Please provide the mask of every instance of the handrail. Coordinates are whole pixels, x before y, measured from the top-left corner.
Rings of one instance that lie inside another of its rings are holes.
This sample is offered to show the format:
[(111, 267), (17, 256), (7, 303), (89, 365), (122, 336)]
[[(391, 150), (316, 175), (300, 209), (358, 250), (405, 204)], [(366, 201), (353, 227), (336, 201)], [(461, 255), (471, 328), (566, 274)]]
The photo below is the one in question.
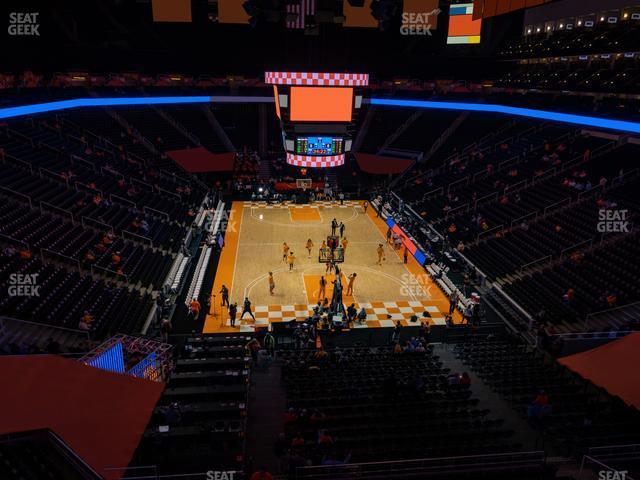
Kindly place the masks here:
[(476, 210), (479, 203), (481, 201), (489, 199), (493, 197), (496, 199), (498, 198), (498, 193), (497, 191), (492, 193), (482, 196), (484, 197), (477, 198), (474, 202), (474, 204), (473, 209)]
[(82, 191), (86, 191), (89, 193), (96, 192), (100, 194), (100, 195), (104, 195), (103, 191), (84, 183), (77, 181), (74, 184), (74, 186), (77, 191), (81, 191), (80, 187), (82, 187)]
[(450, 193), (452, 187), (464, 182), (467, 184), (469, 183), (470, 177), (469, 175), (466, 176), (460, 179), (450, 183), (449, 184), (447, 188), (447, 193)]
[(525, 269), (529, 268), (534, 265), (539, 263), (543, 263), (548, 260), (552, 260), (552, 255), (547, 255), (531, 262), (521, 265), (520, 270), (521, 274)]
[(515, 301), (512, 297), (505, 292), (497, 282), (494, 282), (492, 285), (494, 289), (501, 293), (499, 294), (509, 301), (510, 304), (518, 310), (520, 314), (524, 316), (528, 321), (529, 330), (531, 329), (533, 324), (534, 319), (531, 314), (521, 307), (519, 303)]
[(54, 205), (48, 202), (41, 201), (39, 202), (40, 206), (40, 211), (44, 213), (45, 207), (44, 209), (45, 205), (49, 210), (53, 210), (55, 212), (59, 214), (58, 212), (62, 212), (64, 215), (69, 217), (74, 224), (75, 222), (75, 218), (72, 212), (69, 210), (64, 209)]
[(445, 215), (445, 219), (448, 219), (450, 215), (451, 215), (458, 212), (463, 210), (466, 208), (468, 209), (470, 204), (468, 202), (452, 209), (448, 210)]
[[(133, 207), (137, 209), (137, 205), (136, 203), (132, 201), (112, 193), (109, 196), (110, 200), (115, 203), (123, 203), (128, 204)], [(114, 200), (115, 199), (119, 202), (115, 202)]]
[(423, 195), (423, 199), (426, 199), (428, 195), (429, 196), (433, 194), (439, 193), (442, 194), (444, 193), (444, 187), (441, 186), (424, 194)]
[(143, 212), (146, 213), (150, 212), (154, 214), (157, 214), (164, 217), (167, 220), (171, 219), (170, 218), (169, 214), (165, 212), (146, 206), (143, 207)]
[(515, 224), (525, 219), (526, 218), (533, 216), (537, 219), (538, 211), (534, 211), (516, 218), (511, 221), (511, 228), (513, 228)]
[(589, 239), (587, 239), (583, 241), (577, 243), (563, 249), (560, 253), (560, 257), (564, 256), (565, 253), (571, 250), (575, 250), (587, 244), (591, 246), (593, 243), (593, 238)]
[[(504, 195), (507, 195), (508, 192), (511, 192), (521, 190), (527, 187), (528, 183), (527, 179), (525, 179), (518, 182), (516, 183), (511, 185), (507, 185), (504, 190)], [(521, 187), (523, 188), (518, 188)]]
[[(605, 469), (610, 471), (617, 472), (618, 470), (607, 465), (588, 455), (584, 455), (582, 459), (581, 464), (579, 471), (579, 478), (582, 478), (583, 473), (586, 461), (588, 460), (596, 464)], [(635, 480), (627, 474), (625, 474), (624, 479), (627, 480)]]
[(150, 245), (149, 246), (153, 247), (153, 240), (149, 237), (137, 234), (138, 233), (131, 232), (127, 230), (123, 230), (121, 233), (123, 239), (126, 239), (126, 236), (130, 237), (134, 240), (138, 241), (141, 243), (147, 243)]
[(105, 228), (109, 231), (114, 232), (114, 228), (110, 225), (98, 220), (91, 217), (85, 216), (84, 215), (81, 219), (82, 227), (86, 227), (85, 223), (88, 224), (93, 224), (98, 225), (99, 230), (100, 229)]
[(504, 224), (497, 226), (485, 231), (479, 233), (476, 239), (476, 241), (479, 241), (480, 239), (481, 238), (487, 234), (492, 233), (496, 231), (504, 230)]
[(571, 204), (571, 197), (565, 197), (565, 198), (559, 201), (545, 207), (543, 211), (543, 215), (546, 215), (549, 210), (562, 204), (565, 203)]
[(28, 204), (29, 204), (30, 208), (33, 208), (32, 201), (31, 197), (3, 186), (0, 186), (0, 191), (8, 192), (12, 195), (26, 199)]
[(4, 242), (21, 244), (23, 246), (29, 251), (30, 247), (28, 243), (5, 234), (0, 233), (0, 239), (4, 239)]
[(117, 277), (123, 277), (126, 283), (130, 283), (128, 275), (124, 274), (121, 274), (113, 270), (95, 265), (91, 265), (91, 273), (96, 275), (96, 271), (100, 271), (112, 274), (116, 276)]
[(608, 313), (618, 310), (627, 308), (638, 305), (640, 306), (640, 301), (636, 302), (635, 302), (628, 304), (607, 309), (601, 310), (596, 312), (588, 313), (587, 318), (597, 315)]
[(447, 457), (389, 461), (358, 463), (349, 463), (341, 465), (325, 465), (300, 467), (296, 469), (295, 478), (299, 480), (308, 479), (350, 479), (355, 477), (364, 479), (373, 478), (396, 478), (400, 475), (420, 475), (420, 478), (428, 478), (430, 473), (441, 474), (443, 469), (448, 472), (452, 472), (456, 470), (475, 471), (482, 469), (502, 468), (506, 466), (529, 465), (534, 462), (542, 466), (546, 461), (545, 453), (541, 451), (497, 454), (471, 455), (456, 457)]
[(0, 321), (5, 321), (18, 322), (21, 324), (26, 324), (44, 327), (58, 330), (62, 330), (77, 334), (81, 336), (85, 336), (89, 340), (89, 332), (82, 330), (65, 327), (63, 327), (56, 325), (47, 324), (20, 319), (4, 315), (0, 315)]
[(80, 261), (77, 259), (61, 253), (56, 251), (45, 248), (40, 248), (40, 254), (43, 265), (45, 262), (45, 254), (49, 257), (55, 257), (56, 259), (65, 261), (70, 264), (72, 264), (76, 267), (79, 272), (81, 272), (81, 268)]
[(20, 164), (22, 168), (28, 169), (32, 175), (33, 173), (33, 164), (24, 160), (18, 158), (12, 155), (6, 153), (0, 157), (4, 159), (4, 161), (11, 160), (11, 162), (16, 162)]

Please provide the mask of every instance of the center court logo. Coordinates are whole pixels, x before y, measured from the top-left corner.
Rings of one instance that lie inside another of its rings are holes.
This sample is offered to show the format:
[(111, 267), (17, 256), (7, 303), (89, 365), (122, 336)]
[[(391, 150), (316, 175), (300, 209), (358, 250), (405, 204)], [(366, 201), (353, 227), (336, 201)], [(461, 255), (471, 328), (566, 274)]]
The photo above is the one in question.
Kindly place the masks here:
[(11, 297), (39, 297), (40, 295), (39, 288), (41, 287), (37, 285), (38, 273), (28, 274), (24, 274), (12, 273), (9, 278), (9, 282), (8, 295)]
[(39, 27), (40, 29), (39, 18), (39, 12), (10, 12), (9, 17), (8, 34), (11, 36), (40, 36)]
[(432, 36), (431, 30), (432, 26), (430, 22), (430, 18), (434, 18), (440, 13), (440, 9), (435, 9), (429, 12), (404, 12), (402, 15), (402, 23), (400, 30), (401, 35), (410, 36)]

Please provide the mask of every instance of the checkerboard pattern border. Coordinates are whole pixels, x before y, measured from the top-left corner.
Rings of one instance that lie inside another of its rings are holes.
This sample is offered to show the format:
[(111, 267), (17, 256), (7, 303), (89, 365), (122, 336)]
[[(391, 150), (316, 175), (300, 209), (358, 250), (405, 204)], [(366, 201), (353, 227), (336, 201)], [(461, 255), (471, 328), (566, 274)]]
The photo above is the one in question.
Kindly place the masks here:
[(265, 83), (269, 84), (284, 85), (323, 86), (367, 86), (369, 83), (369, 74), (347, 73), (320, 73), (298, 72), (265, 72)]
[(264, 201), (245, 201), (243, 207), (263, 209), (277, 209), (300, 208), (353, 208), (362, 207), (361, 203), (357, 201), (347, 201), (346, 199), (342, 205), (339, 201), (317, 201), (311, 204), (295, 204), (287, 201), (276, 204), (270, 204)]
[(318, 168), (327, 168), (340, 166), (345, 164), (345, 155), (343, 154), (328, 156), (317, 156), (299, 155), (287, 153), (286, 160), (288, 164), (301, 167)]
[[(418, 300), (414, 301), (355, 303), (359, 312), (363, 306), (367, 314), (367, 320), (362, 324), (355, 324), (352, 328), (370, 328), (393, 327), (399, 319), (404, 326), (418, 325), (420, 321), (425, 319), (421, 315), (426, 311), (431, 316), (426, 318), (431, 325), (445, 325), (445, 315), (436, 304), (440, 302), (430, 300)], [(313, 314), (314, 304), (299, 304), (295, 305), (267, 305), (255, 306), (253, 313), (256, 318), (255, 323), (251, 317), (245, 314), (244, 320), (236, 319), (236, 327), (240, 327), (240, 332), (249, 332), (254, 331), (254, 327), (267, 327), (273, 322), (291, 321), (294, 317), (297, 321), (303, 321)], [(418, 322), (413, 324), (409, 321), (412, 315), (418, 316)], [(228, 318), (225, 326), (230, 327)]]

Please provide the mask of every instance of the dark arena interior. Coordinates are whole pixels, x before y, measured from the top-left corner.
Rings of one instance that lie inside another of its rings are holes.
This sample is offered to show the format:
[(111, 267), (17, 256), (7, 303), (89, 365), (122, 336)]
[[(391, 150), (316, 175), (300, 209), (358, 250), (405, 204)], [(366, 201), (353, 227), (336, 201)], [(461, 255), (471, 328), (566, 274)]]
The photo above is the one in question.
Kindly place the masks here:
[(640, 480), (640, 239), (638, 228), (640, 176), (640, 2), (631, 0), (7, 0), (0, 2), (0, 352), (0, 480)]

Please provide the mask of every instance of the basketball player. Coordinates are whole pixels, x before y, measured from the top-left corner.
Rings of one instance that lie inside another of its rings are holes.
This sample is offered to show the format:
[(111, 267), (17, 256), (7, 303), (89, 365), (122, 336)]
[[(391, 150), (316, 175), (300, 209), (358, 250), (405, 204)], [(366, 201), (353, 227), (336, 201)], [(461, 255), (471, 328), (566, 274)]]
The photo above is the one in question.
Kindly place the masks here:
[(334, 236), (338, 227), (339, 226), (337, 221), (334, 217), (331, 223), (331, 235)]
[(363, 205), (364, 211), (365, 215), (366, 214), (368, 207), (369, 204), (368, 201), (365, 200)]
[(325, 292), (327, 280), (322, 275), (319, 282), (319, 288), (318, 301), (320, 301), (327, 297)]
[(223, 284), (219, 293), (221, 294), (222, 301), (221, 306), (229, 306), (229, 291), (227, 287)]
[(274, 295), (275, 284), (272, 272), (269, 272), (268, 277), (269, 291), (270, 295)]
[(384, 248), (383, 244), (379, 244), (378, 248), (377, 249), (378, 259), (377, 264), (381, 266), (383, 261), (387, 260), (386, 259), (385, 255)]
[(240, 320), (242, 320), (244, 316), (244, 314), (249, 313), (249, 314), (253, 319), (255, 323), (255, 317), (252, 311), (251, 307), (251, 303), (247, 296), (245, 297), (243, 305), (243, 311), (241, 315)]
[(311, 239), (309, 238), (306, 243), (306, 248), (308, 251), (308, 258), (311, 258), (311, 252), (314, 245)]
[(343, 251), (345, 254), (347, 249), (348, 243), (348, 241), (346, 237), (342, 239), (342, 243)]
[(235, 304), (230, 304), (228, 307), (230, 325), (231, 327), (235, 327), (236, 318), (237, 312), (237, 302), (233, 303)]
[(348, 285), (346, 295), (348, 296), (352, 296), (353, 294), (353, 288), (355, 280), (357, 276), (358, 275), (354, 272), (353, 274), (348, 277)]
[(294, 252), (290, 252), (288, 256), (289, 271), (292, 271), (294, 267), (294, 263), (296, 258), (294, 255)]
[(325, 249), (327, 248), (326, 241), (324, 240), (323, 239), (320, 249)]
[(290, 248), (287, 244), (288, 243), (284, 242), (282, 247), (283, 251), (283, 262), (286, 262)]
[(325, 274), (326, 275), (331, 274), (333, 271), (333, 265), (331, 261), (327, 261), (326, 265)]

